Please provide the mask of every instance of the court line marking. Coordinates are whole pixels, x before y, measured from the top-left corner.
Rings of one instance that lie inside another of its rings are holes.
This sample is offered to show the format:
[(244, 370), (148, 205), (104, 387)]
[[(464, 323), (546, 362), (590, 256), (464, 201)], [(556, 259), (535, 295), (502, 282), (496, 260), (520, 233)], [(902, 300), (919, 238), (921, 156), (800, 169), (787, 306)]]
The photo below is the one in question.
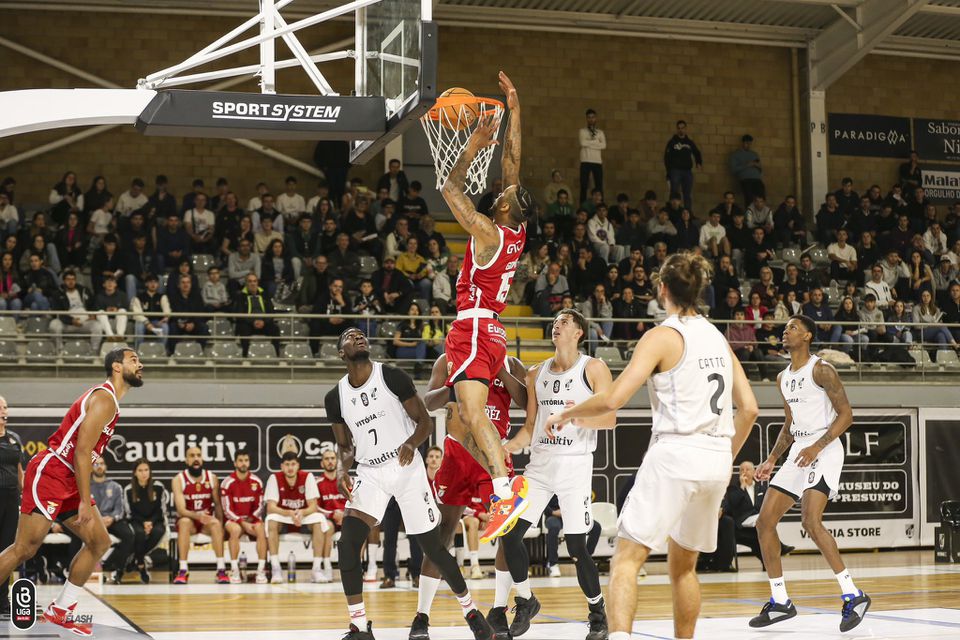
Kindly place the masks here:
[[(882, 612), (868, 614), (871, 619), (884, 620), (894, 622), (901, 622), (960, 629), (960, 623), (943, 621), (915, 619), (892, 615)], [(804, 606), (797, 609), (819, 614), (837, 615), (837, 611), (816, 607)], [(733, 603), (746, 604), (756, 604), (756, 601), (736, 598), (722, 598), (721, 601)], [(946, 608), (944, 607), (925, 607), (928, 608)], [(805, 597), (822, 597), (820, 596), (802, 596)]]

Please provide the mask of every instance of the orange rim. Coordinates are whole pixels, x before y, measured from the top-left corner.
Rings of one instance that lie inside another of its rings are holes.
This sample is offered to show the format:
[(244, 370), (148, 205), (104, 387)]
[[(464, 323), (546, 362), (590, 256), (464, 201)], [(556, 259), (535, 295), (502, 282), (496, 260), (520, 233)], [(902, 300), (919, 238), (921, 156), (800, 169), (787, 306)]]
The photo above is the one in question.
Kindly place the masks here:
[(443, 108), (468, 104), (475, 104), (479, 105), (480, 115), (483, 116), (504, 108), (504, 104), (499, 100), (474, 96), (449, 96), (445, 97), (438, 97), (434, 106), (427, 112), (426, 117), (432, 120), (440, 120), (440, 112)]

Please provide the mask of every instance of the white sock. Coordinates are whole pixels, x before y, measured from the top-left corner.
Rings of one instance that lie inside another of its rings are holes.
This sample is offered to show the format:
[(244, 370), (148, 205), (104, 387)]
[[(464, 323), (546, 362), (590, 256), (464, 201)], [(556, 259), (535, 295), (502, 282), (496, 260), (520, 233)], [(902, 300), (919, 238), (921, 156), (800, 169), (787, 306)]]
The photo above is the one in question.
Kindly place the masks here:
[(239, 564), (238, 560), (231, 559), (231, 569), (234, 573), (239, 571)]
[(464, 557), (465, 551), (464, 547), (455, 547), (455, 558), (459, 567), (462, 567), (464, 563)]
[(330, 557), (325, 557), (327, 558), (322, 558), (323, 570), (328, 573), (332, 573), (332, 563)]
[(367, 550), (368, 556), (368, 563), (367, 573), (376, 573), (377, 569), (377, 558), (379, 550), (379, 545), (373, 544), (368, 544)]
[(265, 560), (260, 559), (257, 563), (257, 573), (263, 573), (265, 569)]
[(225, 568), (225, 563), (224, 559), (221, 557), (216, 559), (216, 567), (218, 571), (220, 570), (224, 570)]
[(492, 483), (494, 492), (497, 496), (503, 499), (509, 499), (514, 495), (511, 486), (511, 480), (507, 477), (492, 478)]
[(778, 578), (769, 580), (772, 597), (777, 604), (786, 604), (789, 600), (785, 583), (785, 580), (782, 576)]
[(367, 621), (364, 602), (356, 604), (348, 604), (348, 610), (351, 624), (355, 625), (360, 631), (366, 631)]
[(469, 554), (470, 563), (471, 567), (479, 566), (479, 551), (470, 551)]
[(437, 578), (421, 575), (418, 590), (418, 599), (417, 612), (425, 614), (429, 616), (431, 611), (432, 603), (434, 599), (442, 580)]
[(522, 582), (514, 584), (517, 592), (517, 596), (525, 599), (529, 599), (532, 594), (528, 578)]
[(846, 594), (859, 595), (859, 591), (855, 585), (853, 580), (848, 570), (846, 569), (834, 575), (835, 576), (841, 588), (842, 594)]
[(75, 585), (67, 579), (60, 593), (55, 599), (54, 604), (58, 607), (64, 609), (68, 609), (77, 603), (81, 592), (82, 592), (84, 587)]
[(476, 608), (472, 599), (469, 589), (463, 596), (457, 596), (457, 600), (461, 607), (462, 611), (465, 617), (470, 611)]
[(321, 571), (323, 564), (323, 559), (318, 557), (314, 557), (312, 561), (312, 571), (316, 572)]
[(179, 561), (179, 570), (182, 571), (188, 571), (188, 562), (186, 561)]
[[(512, 577), (509, 571), (495, 570), (495, 592), (494, 607), (506, 607), (511, 589), (513, 585)], [(422, 585), (422, 577), (421, 582)]]
[(588, 604), (593, 605), (597, 604), (603, 601), (603, 597), (602, 594), (592, 598), (588, 597), (587, 596), (587, 600)]
[(271, 556), (270, 561), (271, 567), (273, 574), (278, 575), (282, 574), (282, 570), (281, 563), (279, 557)]
[(608, 634), (608, 640), (630, 640), (630, 633), (626, 632), (613, 632)]

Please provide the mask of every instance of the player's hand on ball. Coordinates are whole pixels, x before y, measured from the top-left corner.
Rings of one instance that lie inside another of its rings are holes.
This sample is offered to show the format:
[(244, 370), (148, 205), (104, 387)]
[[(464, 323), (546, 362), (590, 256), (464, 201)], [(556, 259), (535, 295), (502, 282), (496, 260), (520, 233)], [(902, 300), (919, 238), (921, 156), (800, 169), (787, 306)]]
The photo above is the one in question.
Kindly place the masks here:
[(500, 71), (498, 77), (499, 85), (500, 89), (506, 97), (508, 108), (512, 110), (519, 108), (519, 103), (517, 91), (511, 80), (509, 78), (504, 72)]
[(476, 128), (470, 137), (468, 143), (475, 151), (497, 143), (496, 137), (497, 129), (497, 124), (491, 116), (486, 116), (480, 120)]
[(338, 489), (341, 495), (352, 501), (353, 479), (347, 472), (341, 472), (338, 477)]
[(776, 462), (768, 459), (763, 462), (755, 471), (755, 479), (758, 481), (766, 481), (770, 479)]
[(405, 466), (409, 465), (413, 460), (416, 449), (413, 445), (408, 442), (404, 442), (398, 449), (397, 452), (400, 465)]
[(819, 454), (820, 448), (815, 445), (811, 445), (801, 450), (795, 460), (798, 467), (804, 467), (808, 466), (815, 461)]

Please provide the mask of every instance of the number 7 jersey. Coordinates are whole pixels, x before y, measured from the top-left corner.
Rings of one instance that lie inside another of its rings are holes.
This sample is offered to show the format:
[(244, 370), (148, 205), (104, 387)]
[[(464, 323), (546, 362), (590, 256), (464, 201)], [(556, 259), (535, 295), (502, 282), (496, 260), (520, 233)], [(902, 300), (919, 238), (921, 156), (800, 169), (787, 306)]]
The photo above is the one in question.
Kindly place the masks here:
[(684, 351), (680, 361), (671, 370), (654, 374), (650, 379), (648, 386), (653, 414), (653, 432), (657, 439), (669, 434), (710, 436), (716, 440), (698, 438), (700, 444), (730, 450), (730, 440), (734, 434), (732, 393), (733, 377), (732, 355), (727, 341), (717, 328), (702, 316), (684, 316), (672, 315), (662, 322), (661, 326), (668, 327), (680, 333), (684, 342)]
[(495, 224), (500, 237), (500, 245), (492, 259), (484, 266), (478, 265), (474, 253), (475, 241), (472, 237), (468, 240), (461, 270), (456, 284), (458, 312), (473, 309), (486, 309), (498, 314), (504, 310), (510, 287), (525, 245), (526, 235), (526, 228), (523, 224), (517, 229)]

